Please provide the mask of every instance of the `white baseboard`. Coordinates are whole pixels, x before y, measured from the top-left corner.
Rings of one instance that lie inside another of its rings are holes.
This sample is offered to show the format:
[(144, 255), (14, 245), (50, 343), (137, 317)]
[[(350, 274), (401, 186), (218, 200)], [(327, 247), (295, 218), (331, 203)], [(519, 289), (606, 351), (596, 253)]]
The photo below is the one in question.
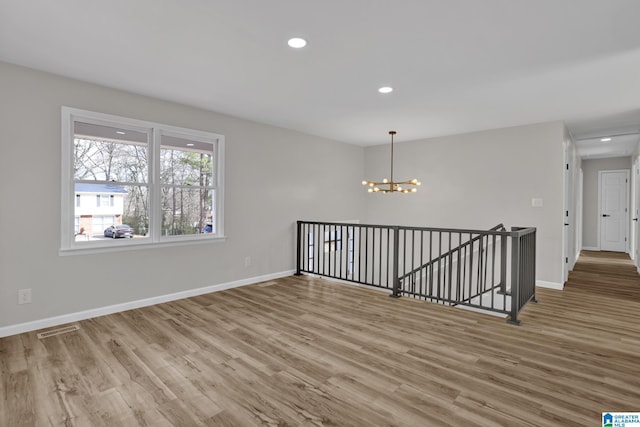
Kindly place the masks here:
[(552, 289), (559, 290), (563, 290), (564, 286), (564, 284), (563, 283), (551, 282), (539, 280), (536, 281), (536, 286), (538, 287)]
[(41, 329), (101, 316), (129, 310), (163, 303), (224, 290), (243, 286), (289, 276), (294, 274), (294, 270), (286, 271), (248, 278), (230, 282), (164, 295), (118, 304), (53, 317), (2, 327), (0, 329), (0, 338)]
[(600, 251), (600, 248), (598, 247), (583, 246), (582, 249), (582, 250), (595, 251)]

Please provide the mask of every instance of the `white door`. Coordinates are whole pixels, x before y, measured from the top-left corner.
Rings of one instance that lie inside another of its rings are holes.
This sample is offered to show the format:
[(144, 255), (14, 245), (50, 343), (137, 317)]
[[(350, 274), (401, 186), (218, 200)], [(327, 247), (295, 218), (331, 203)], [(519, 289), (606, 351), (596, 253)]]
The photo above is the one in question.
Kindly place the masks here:
[(628, 184), (629, 170), (621, 171), (600, 171), (600, 249), (607, 251), (627, 252), (627, 230)]
[(635, 202), (632, 206), (633, 210), (632, 215), (632, 223), (634, 227), (634, 231), (631, 235), (631, 240), (634, 241), (634, 258), (636, 267), (640, 267), (640, 229), (639, 225), (640, 211), (640, 159), (636, 159), (634, 171), (635, 191)]

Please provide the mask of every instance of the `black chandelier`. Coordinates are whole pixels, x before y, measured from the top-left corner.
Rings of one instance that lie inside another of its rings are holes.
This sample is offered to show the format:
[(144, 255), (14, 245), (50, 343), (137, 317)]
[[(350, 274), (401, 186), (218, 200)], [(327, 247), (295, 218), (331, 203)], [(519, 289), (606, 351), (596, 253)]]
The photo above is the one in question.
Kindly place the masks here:
[(370, 181), (366, 180), (362, 181), (363, 185), (369, 186), (368, 192), (391, 193), (391, 192), (412, 193), (417, 191), (416, 187), (421, 185), (421, 182), (416, 179), (415, 178), (407, 181), (394, 181), (393, 171), (394, 153), (394, 136), (397, 131), (389, 131), (391, 138), (391, 162), (390, 179), (384, 179), (380, 182)]

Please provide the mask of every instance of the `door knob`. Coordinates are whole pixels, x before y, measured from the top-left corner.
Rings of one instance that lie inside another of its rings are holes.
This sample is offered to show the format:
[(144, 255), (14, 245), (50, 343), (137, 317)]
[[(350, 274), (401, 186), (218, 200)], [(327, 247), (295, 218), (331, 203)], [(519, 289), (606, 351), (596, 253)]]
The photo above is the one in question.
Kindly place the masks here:
[(610, 215), (608, 214), (602, 214), (602, 217), (610, 217)]
[(638, 218), (633, 218), (632, 220), (637, 222), (638, 220)]

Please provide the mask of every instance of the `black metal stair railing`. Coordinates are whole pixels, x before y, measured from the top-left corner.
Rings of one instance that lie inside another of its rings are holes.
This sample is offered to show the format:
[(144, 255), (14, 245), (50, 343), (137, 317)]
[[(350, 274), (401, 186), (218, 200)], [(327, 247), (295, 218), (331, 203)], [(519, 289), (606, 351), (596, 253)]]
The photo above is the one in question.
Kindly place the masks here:
[(388, 289), (394, 297), (406, 296), (447, 305), (457, 305), (509, 315), (509, 321), (518, 324), (518, 313), (528, 301), (535, 300), (535, 228), (513, 228), (508, 232), (501, 223), (489, 230), (471, 230), (305, 221), (297, 221), (297, 261), (296, 274), (308, 273), (365, 285)]

